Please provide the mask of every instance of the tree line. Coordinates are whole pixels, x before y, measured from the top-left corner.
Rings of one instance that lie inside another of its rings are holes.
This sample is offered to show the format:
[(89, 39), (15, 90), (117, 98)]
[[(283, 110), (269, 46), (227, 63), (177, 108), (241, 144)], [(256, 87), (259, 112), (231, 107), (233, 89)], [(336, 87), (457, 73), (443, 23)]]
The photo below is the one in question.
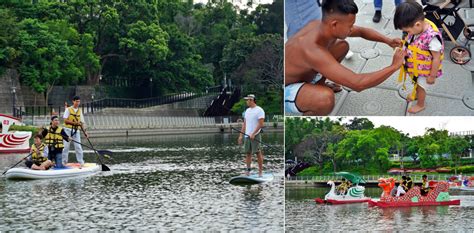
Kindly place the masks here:
[(399, 162), (391, 162), (390, 156), (396, 154), (401, 158), (410, 157), (413, 162), (407, 163), (410, 167), (429, 168), (435, 168), (441, 166), (451, 166), (455, 168), (461, 164), (461, 157), (467, 155), (474, 146), (474, 136), (450, 136), (448, 130), (439, 130), (432, 128), (426, 129), (425, 135), (412, 137), (390, 126), (374, 127), (373, 123), (366, 118), (353, 118), (347, 123), (342, 123), (343, 118), (332, 119), (328, 118), (294, 118), (288, 117), (285, 121), (285, 155), (288, 160), (296, 157), (301, 161), (308, 162), (316, 166), (319, 173), (341, 171), (345, 170), (356, 171), (363, 173), (385, 173), (389, 168), (399, 166)]
[(22, 84), (29, 86), (37, 92), (47, 95), (54, 85), (98, 84), (102, 77), (121, 77), (143, 81), (143, 85), (153, 85), (153, 92), (157, 95), (186, 91), (202, 92), (207, 87), (221, 84), (224, 75), (236, 85), (243, 86), (244, 92), (251, 91), (263, 93), (272, 92), (282, 93), (283, 71), (283, 0), (276, 0), (273, 4), (259, 5), (255, 11), (241, 10), (226, 1), (211, 1), (207, 4), (192, 4), (192, 1), (172, 0), (133, 1), (127, 0), (38, 0), (34, 1), (12, 0), (0, 1), (0, 72), (10, 69), (18, 70)]

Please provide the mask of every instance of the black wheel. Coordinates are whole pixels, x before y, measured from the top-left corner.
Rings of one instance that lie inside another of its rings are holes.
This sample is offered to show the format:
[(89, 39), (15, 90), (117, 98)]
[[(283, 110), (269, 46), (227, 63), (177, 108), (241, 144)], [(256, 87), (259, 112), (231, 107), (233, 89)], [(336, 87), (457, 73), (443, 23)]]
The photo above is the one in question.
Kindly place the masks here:
[(468, 48), (467, 48), (463, 46), (457, 46), (450, 50), (450, 57), (453, 62), (457, 64), (462, 65), (467, 64), (471, 59), (471, 53)]
[(474, 40), (474, 24), (469, 24), (464, 27), (463, 33), (466, 39), (467, 38), (469, 40)]

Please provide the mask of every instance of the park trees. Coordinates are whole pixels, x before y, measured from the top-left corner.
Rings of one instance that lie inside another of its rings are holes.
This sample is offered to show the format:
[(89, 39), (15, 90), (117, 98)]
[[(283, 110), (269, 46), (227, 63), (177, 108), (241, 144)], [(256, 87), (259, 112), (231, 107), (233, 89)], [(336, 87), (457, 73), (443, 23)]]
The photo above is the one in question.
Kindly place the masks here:
[[(445, 130), (427, 129), (424, 135), (410, 137), (394, 128), (387, 126), (374, 127), (370, 120), (354, 118), (347, 123), (343, 123), (343, 118), (336, 119), (324, 118), (294, 118), (290, 117), (285, 120), (286, 125), (285, 136), (285, 154), (287, 159), (291, 159), (295, 156), (304, 161), (312, 163), (316, 166), (319, 173), (346, 170), (364, 173), (383, 173), (393, 166), (405, 168), (404, 164), (409, 163), (411, 167), (432, 168), (450, 165), (456, 170), (461, 163), (461, 157), (470, 152), (472, 141), (469, 137), (452, 136)], [(392, 155), (399, 155), (400, 161), (391, 159)]]

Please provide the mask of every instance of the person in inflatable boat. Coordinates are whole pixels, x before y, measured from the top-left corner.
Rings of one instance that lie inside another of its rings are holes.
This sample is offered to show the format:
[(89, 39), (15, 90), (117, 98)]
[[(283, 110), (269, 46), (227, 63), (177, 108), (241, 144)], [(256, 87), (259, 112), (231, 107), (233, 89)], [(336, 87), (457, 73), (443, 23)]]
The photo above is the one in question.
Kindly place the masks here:
[(42, 142), (42, 138), (44, 138), (40, 135), (38, 134), (34, 136), (34, 144), (31, 145), (31, 157), (28, 157), (29, 159), (25, 161), (25, 165), (29, 168), (33, 170), (46, 170), (53, 166), (53, 163), (48, 158), (48, 149), (46, 145)]
[(40, 134), (45, 138), (45, 142), (47, 146), (48, 150), (48, 156), (49, 160), (55, 162), (55, 167), (59, 168), (63, 167), (62, 152), (64, 147), (63, 140), (69, 142), (71, 139), (66, 133), (63, 128), (59, 126), (59, 120), (58, 116), (52, 116), (50, 126), (46, 128), (43, 128)]
[(437, 80), (442, 74), (442, 67), (441, 63), (444, 58), (444, 44), (441, 33), (434, 23), (425, 18), (422, 6), (414, 1), (406, 1), (396, 7), (394, 18), (394, 23), (395, 29), (400, 29), (409, 34), (402, 41), (403, 45), (403, 49), (406, 54), (405, 60), (405, 64), (401, 66), (398, 82), (403, 82), (403, 88), (407, 90), (406, 83), (407, 80), (414, 85), (407, 97), (407, 102), (417, 100), (416, 105), (412, 105), (408, 110), (409, 113), (415, 114), (425, 109), (426, 92), (430, 90)]

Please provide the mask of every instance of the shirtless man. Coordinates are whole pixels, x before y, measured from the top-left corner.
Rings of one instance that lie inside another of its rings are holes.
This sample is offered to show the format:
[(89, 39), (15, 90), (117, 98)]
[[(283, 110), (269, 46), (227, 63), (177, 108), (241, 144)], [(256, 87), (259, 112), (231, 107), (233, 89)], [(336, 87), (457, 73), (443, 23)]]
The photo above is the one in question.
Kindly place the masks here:
[[(355, 26), (354, 24), (358, 10), (357, 5), (351, 0), (327, 0), (322, 2), (323, 20), (315, 20), (309, 23), (286, 42), (285, 49), (285, 112), (297, 115), (327, 115), (332, 111), (335, 101), (334, 91), (325, 84), (327, 79), (350, 88), (358, 92), (377, 85), (381, 83), (400, 68), (404, 60), (404, 54), (398, 47), (402, 45), (399, 38), (391, 39), (371, 29)], [(385, 43), (396, 50), (391, 65), (373, 73), (357, 74), (340, 64), (349, 49), (349, 45), (344, 39), (348, 37), (361, 37), (365, 39)], [(318, 73), (322, 75), (318, 81), (315, 77)]]

